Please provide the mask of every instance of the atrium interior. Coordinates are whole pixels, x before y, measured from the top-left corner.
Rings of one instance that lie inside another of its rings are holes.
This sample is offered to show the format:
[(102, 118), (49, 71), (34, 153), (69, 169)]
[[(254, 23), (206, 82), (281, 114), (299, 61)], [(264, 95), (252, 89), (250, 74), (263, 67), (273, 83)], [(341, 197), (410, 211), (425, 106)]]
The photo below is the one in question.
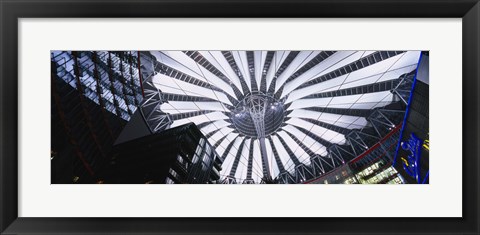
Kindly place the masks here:
[(52, 112), (51, 183), (56, 184), (91, 184), (96, 183), (115, 184), (324, 184), (429, 184), (429, 140), (428, 117), (429, 51), (51, 51)]

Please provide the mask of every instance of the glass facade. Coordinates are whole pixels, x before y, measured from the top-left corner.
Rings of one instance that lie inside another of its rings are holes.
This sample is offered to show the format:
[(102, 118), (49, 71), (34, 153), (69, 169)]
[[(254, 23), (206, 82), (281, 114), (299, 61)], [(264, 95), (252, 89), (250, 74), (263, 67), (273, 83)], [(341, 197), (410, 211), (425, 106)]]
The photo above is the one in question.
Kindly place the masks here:
[(382, 161), (373, 164), (362, 171), (356, 174), (356, 178), (358, 179), (360, 184), (382, 184), (387, 183), (394, 184), (398, 184), (405, 183), (401, 177), (393, 166), (391, 166), (391, 163), (385, 163)]
[(110, 112), (128, 121), (139, 105), (143, 98), (138, 63), (138, 52), (128, 51), (121, 52), (119, 51), (112, 52), (106, 51), (51, 51), (51, 60), (54, 65), (52, 72), (56, 72), (58, 77), (77, 90), (81, 90), (85, 97), (102, 106)]

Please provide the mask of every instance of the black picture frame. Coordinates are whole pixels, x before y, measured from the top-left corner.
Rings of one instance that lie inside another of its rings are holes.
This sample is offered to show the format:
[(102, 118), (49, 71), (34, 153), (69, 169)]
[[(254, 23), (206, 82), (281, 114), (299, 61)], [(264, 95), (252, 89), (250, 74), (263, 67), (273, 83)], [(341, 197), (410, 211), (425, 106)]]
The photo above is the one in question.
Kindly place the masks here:
[[(169, 234), (202, 233), (206, 234), (215, 233), (262, 234), (266, 233), (354, 234), (479, 234), (479, 163), (478, 158), (479, 106), (480, 28), (480, 3), (476, 0), (356, 0), (232, 0), (228, 1), (214, 0), (145, 0), (141, 1), (129, 0), (112, 1), (74, 0), (0, 0), (1, 29), (0, 106), (0, 232), (6, 234), (41, 233), (45, 234), (92, 233), (164, 233)], [(463, 218), (30, 218), (18, 217), (18, 117), (18, 18), (39, 18), (62, 17), (101, 18), (134, 17), (321, 17), (334, 17), (338, 18), (367, 17), (462, 18), (463, 78), (462, 93), (463, 105), (463, 142), (462, 146), (463, 162), (463, 193)]]

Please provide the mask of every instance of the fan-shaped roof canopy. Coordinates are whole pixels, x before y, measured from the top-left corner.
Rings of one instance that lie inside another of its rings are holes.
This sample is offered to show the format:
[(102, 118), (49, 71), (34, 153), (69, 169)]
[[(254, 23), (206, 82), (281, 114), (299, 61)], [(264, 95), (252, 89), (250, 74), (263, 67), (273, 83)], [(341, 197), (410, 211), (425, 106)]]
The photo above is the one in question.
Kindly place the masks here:
[[(206, 51), (151, 51), (142, 55), (151, 59), (152, 75), (147, 82), (151, 85), (145, 87), (146, 99), (143, 107), (152, 110), (149, 119), (164, 120), (150, 125), (155, 130), (176, 126), (191, 122), (195, 123), (224, 160), (221, 173), (222, 177), (234, 178), (238, 183), (247, 180), (260, 183), (266, 168), (272, 177), (276, 177), (283, 172), (293, 173), (299, 164), (310, 165), (313, 156), (327, 157), (327, 148), (333, 145), (347, 145), (346, 135), (352, 130), (367, 128), (370, 124), (367, 118), (375, 109), (384, 107), (405, 98), (398, 92), (392, 92), (399, 86), (402, 77), (415, 71), (421, 51)], [(260, 100), (264, 115), (265, 146), (267, 159), (266, 163), (261, 159), (261, 142), (248, 103)], [(160, 101), (154, 105), (149, 104), (149, 99)], [(261, 164), (269, 164), (267, 168)]]

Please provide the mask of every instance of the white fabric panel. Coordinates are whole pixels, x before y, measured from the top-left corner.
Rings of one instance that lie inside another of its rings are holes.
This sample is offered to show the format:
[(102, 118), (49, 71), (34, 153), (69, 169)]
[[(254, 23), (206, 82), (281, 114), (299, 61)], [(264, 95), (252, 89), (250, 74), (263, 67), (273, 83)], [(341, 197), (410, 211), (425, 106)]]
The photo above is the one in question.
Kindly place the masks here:
[(414, 64), (418, 64), (420, 58), (421, 52), (422, 51), (408, 51), (402, 54), (403, 56), (392, 66), (390, 70), (394, 70), (404, 66), (407, 65)]
[(368, 123), (367, 119), (363, 117), (359, 117), (344, 115), (337, 119), (331, 118), (331, 114), (327, 116), (322, 116), (322, 121), (331, 124), (345, 128), (350, 129), (360, 129), (365, 127), (369, 124)]
[(168, 76), (161, 74), (156, 74), (156, 75), (152, 77), (152, 84), (158, 89), (165, 93), (180, 94), (184, 95), (187, 94), (192, 96), (196, 96), (201, 97), (201, 94), (197, 91), (195, 90), (197, 86), (193, 85), (191, 86), (195, 86), (193, 91), (187, 90), (182, 90), (181, 86), (184, 82), (179, 80), (175, 80), (172, 78)]
[(367, 57), (367, 56), (376, 52), (378, 51), (360, 51), (364, 54), (359, 58), (362, 58)]
[(287, 110), (291, 110), (309, 107), (326, 107), (329, 103), (332, 98), (330, 97), (326, 98), (322, 98), (310, 99), (301, 99), (293, 101), (291, 105), (289, 106)]
[(342, 145), (346, 144), (346, 140), (344, 135), (333, 135), (330, 139), (326, 139), (330, 142), (333, 143), (339, 143), (337, 144)]
[(339, 62), (337, 61), (347, 58), (356, 52), (350, 51), (340, 51), (335, 53), (315, 66), (298, 77), (285, 85), (284, 90), (280, 98), (282, 98), (301, 85), (306, 82), (313, 79), (318, 77), (325, 73), (324, 71), (326, 71), (333, 66)]
[(172, 78), (162, 74), (157, 74), (151, 79), (155, 87), (165, 93), (168, 93), (201, 97), (205, 97), (220, 101), (227, 104), (232, 105), (228, 98), (224, 93), (211, 90), (212, 89), (202, 87)]
[(166, 61), (171, 61), (165, 57), (169, 57), (179, 63), (171, 63), (171, 67), (180, 71), (186, 71), (190, 70), (195, 74), (188, 74), (194, 77), (207, 82), (223, 90), (234, 97), (233, 91), (231, 87), (209, 71), (201, 66), (191, 58), (182, 52), (178, 51), (166, 51), (164, 52), (160, 52), (161, 55), (163, 53), (167, 56), (161, 57)]
[[(332, 143), (340, 144), (344, 144), (345, 142), (345, 138), (343, 134), (324, 128), (313, 124), (304, 120), (296, 118), (291, 118), (291, 119), (286, 122), (286, 123), (294, 125), (309, 130), (314, 134)], [(342, 138), (334, 138), (338, 136), (342, 136)]]
[(168, 103), (164, 103), (159, 106), (160, 110), (169, 114), (175, 114), (189, 112), (198, 111), (198, 108), (192, 109), (178, 109), (177, 107), (173, 106)]
[[(263, 176), (263, 172), (261, 158), (260, 144), (259, 140), (255, 139), (254, 142), (253, 156), (252, 171), (252, 177), (256, 183), (260, 183)], [(267, 155), (268, 153), (268, 146), (267, 148)]]
[(350, 54), (350, 55), (344, 58), (339, 60), (331, 66), (318, 75), (319, 76), (321, 76), (329, 73), (335, 70), (345, 66), (360, 59), (361, 58), (366, 54), (366, 51), (357, 51)]
[(379, 107), (383, 107), (391, 103), (393, 99), (393, 94), (391, 93), (387, 93), (387, 95), (380, 101), (382, 102), (378, 102), (371, 108), (373, 109)]
[(394, 56), (370, 66), (361, 69), (351, 73), (346, 80), (344, 84), (338, 87), (333, 87), (324, 91), (328, 91), (353, 87), (385, 81), (395, 79), (404, 74), (412, 71), (416, 69), (417, 65), (420, 55), (420, 51), (410, 51)]
[[(207, 51), (205, 52), (201, 52), (202, 55), (206, 58), (213, 64), (214, 64), (216, 68), (220, 71), (232, 81), (233, 85), (235, 85), (240, 91), (243, 95), (243, 89), (242, 89), (240, 81), (237, 75), (233, 70), (230, 65), (221, 52), (222, 51)], [(213, 61), (216, 63), (212, 63)]]
[[(198, 97), (202, 97), (201, 92), (200, 94), (202, 88), (200, 87), (197, 88), (192, 86), (193, 89), (186, 90), (182, 90), (180, 87), (180, 83), (184, 83), (184, 82), (177, 80), (178, 81), (173, 81), (173, 79), (169, 78), (166, 79), (161, 81), (162, 82), (154, 81), (154, 86), (162, 92), (165, 93), (175, 94), (193, 96)], [(165, 76), (163, 75), (159, 74), (154, 77), (156, 77)], [(214, 96), (213, 93), (212, 96)]]
[(220, 112), (211, 112), (213, 113), (208, 113), (206, 114), (188, 118), (189, 119), (183, 119), (175, 121), (174, 122), (171, 127), (171, 128), (185, 124), (192, 122), (198, 125), (199, 124), (209, 121), (214, 121), (223, 119), (227, 119), (229, 118), (222, 113)]
[(232, 133), (232, 132), (227, 135), (227, 136), (220, 144), (216, 149), (217, 154), (221, 157), (224, 153), (226, 149), (230, 143), (236, 140), (236, 137), (239, 135), (236, 133)]
[(275, 54), (276, 54), (275, 52), (273, 58), (272, 56), (272, 61), (267, 72), (266, 77), (266, 87), (267, 91), (273, 78), (276, 72), (276, 69), (274, 65)]
[(261, 81), (263, 68), (266, 57), (267, 52), (265, 51), (254, 51), (254, 61), (255, 73), (255, 77), (257, 85), (257, 89), (260, 90)]
[[(360, 129), (366, 126), (368, 123), (366, 119), (362, 117), (349, 116), (345, 115), (341, 116), (337, 119), (337, 118), (334, 114), (331, 114), (327, 115), (322, 115), (320, 121), (330, 124), (349, 129)], [(351, 124), (354, 123), (358, 123), (354, 125)]]
[(221, 64), (213, 54), (215, 53), (219, 54), (219, 57), (223, 57), (223, 54), (222, 56), (221, 51), (196, 51), (202, 56), (211, 64), (217, 69), (221, 72), (228, 77), (227, 73), (226, 75), (223, 66), (227, 65), (229, 68), (229, 65), (227, 61), (225, 59), (226, 64)]
[[(265, 142), (267, 153), (268, 159), (267, 157), (270, 170), (272, 177), (273, 177), (277, 176), (280, 172), (280, 171), (275, 159), (272, 147), (269, 140), (267, 139), (266, 138)], [(263, 170), (260, 165), (260, 169), (262, 170), (263, 173)], [(261, 165), (261, 160), (260, 163)]]
[(365, 119), (367, 118), (360, 118), (356, 120), (351, 123), (350, 126), (351, 129), (359, 129), (369, 126), (369, 124), (368, 120)]
[(240, 179), (242, 180), (242, 182), (236, 182), (239, 183), (243, 183), (243, 180), (243, 179), (247, 178), (246, 177), (248, 166), (248, 160), (250, 145), (251, 139), (247, 139), (245, 142), (241, 151), (242, 151), (239, 163), (235, 174), (235, 178)]
[[(359, 80), (359, 82), (355, 82), (356, 86), (359, 86), (378, 82), (383, 76), (384, 73), (390, 70), (390, 68), (400, 60), (405, 54), (404, 53), (389, 58), (380, 62), (374, 64), (363, 68), (354, 72), (350, 73), (346, 79), (342, 79), (343, 83), (348, 83), (352, 81)], [(328, 91), (338, 90), (342, 87), (353, 87), (352, 85), (348, 86), (340, 86), (343, 84), (341, 83), (336, 86), (330, 86), (330, 88), (324, 89), (323, 88), (323, 92)], [(369, 79), (361, 79), (377, 74), (379, 75), (373, 77)], [(391, 77), (391, 79), (399, 78), (398, 77)], [(388, 80), (387, 78), (382, 80)], [(337, 78), (332, 80), (337, 80)]]
[(230, 123), (223, 120), (219, 120), (214, 122), (200, 129), (203, 134), (206, 135), (211, 132), (215, 131), (216, 130), (224, 127), (230, 125)]
[(294, 74), (297, 70), (307, 63), (314, 57), (319, 54), (319, 51), (301, 51), (283, 72), (277, 79), (275, 90), (276, 91), (283, 85), (290, 76)]
[[(173, 105), (169, 103), (164, 103), (159, 106), (160, 110), (166, 113), (171, 114), (177, 114), (189, 112), (199, 111), (200, 109), (195, 106), (196, 107), (189, 107), (191, 108), (183, 107), (177, 107), (180, 105)], [(223, 111), (222, 109), (221, 111)]]
[[(178, 113), (182, 113), (194, 111), (208, 110), (217, 111), (224, 111), (228, 110), (219, 102), (194, 102), (174, 101), (169, 101), (168, 103), (164, 103), (160, 105), (160, 109), (166, 113), (173, 114)], [(187, 110), (192, 110), (190, 111), (185, 111)]]
[[(334, 79), (326, 81), (321, 83), (297, 90), (293, 90), (287, 99), (286, 103), (292, 102), (294, 100), (299, 99), (312, 94), (331, 91), (353, 87), (360, 86), (367, 84), (389, 80), (397, 78), (404, 73), (409, 72), (407, 68), (381, 76), (394, 64), (399, 64), (395, 62), (401, 58), (401, 54), (388, 59), (367, 67), (361, 69), (348, 74), (343, 75)], [(368, 51), (362, 56), (364, 57), (374, 52), (375, 51)], [(377, 74), (378, 76), (368, 77)], [(356, 56), (354, 57), (350, 56), (349, 58), (356, 58)], [(404, 62), (408, 62), (407, 60), (403, 61)]]
[(316, 141), (302, 132), (292, 125), (287, 125), (282, 129), (294, 135), (299, 139), (301, 140), (304, 145), (308, 147), (311, 151), (317, 154), (321, 154), (326, 152), (326, 147)]
[[(340, 89), (341, 86), (350, 80), (351, 75), (358, 74), (354, 76), (360, 76), (366, 73), (360, 72), (363, 70), (371, 67), (376, 65), (373, 65), (356, 71), (349, 74), (346, 74), (336, 78), (317, 84), (297, 90), (294, 90), (287, 99), (286, 104), (294, 100), (299, 99), (312, 94), (319, 93), (336, 90)], [(362, 52), (357, 52), (341, 61), (341, 62), (331, 67), (323, 72), (319, 75), (317, 77), (321, 76), (346, 65), (357, 60), (375, 52), (376, 51), (360, 51)], [(376, 67), (382, 69), (386, 66), (384, 64)], [(368, 84), (366, 81), (365, 83), (359, 85), (363, 85)], [(383, 61), (379, 63), (378, 64), (382, 63)]]
[[(333, 108), (356, 109), (371, 109), (375, 107), (382, 107), (392, 102), (392, 97), (393, 97), (390, 91), (379, 92), (373, 93), (345, 96), (323, 98), (311, 99), (302, 99), (294, 101), (291, 105), (287, 110), (291, 110), (309, 107), (324, 107)], [(378, 105), (377, 102), (382, 102)]]
[(203, 77), (199, 76), (200, 71), (195, 61), (191, 60), (188, 56), (183, 53), (179, 51), (161, 51), (163, 52), (156, 51), (152, 51), (151, 54), (155, 56), (159, 62), (177, 70), (188, 75), (203, 81), (207, 82)]
[[(368, 122), (367, 122), (366, 118), (362, 117), (343, 115), (328, 113), (317, 112), (308, 110), (301, 109), (297, 109), (292, 111), (288, 116), (290, 117), (303, 118), (309, 118), (330, 124), (346, 128), (353, 129), (357, 129), (362, 128), (366, 126)], [(356, 123), (356, 125), (352, 126), (351, 123)]]
[[(299, 161), (308, 165), (310, 162), (309, 156), (289, 135), (284, 131), (279, 131), (278, 134), (282, 137)], [(300, 141), (302, 140), (300, 139), (299, 139)]]
[(294, 172), (292, 168), (288, 166), (294, 165), (289, 156), (283, 145), (280, 141), (277, 136), (273, 135), (272, 136), (272, 140), (278, 153), (280, 159), (286, 170), (289, 170), (291, 174), (292, 173)]
[[(222, 178), (225, 178), (225, 176), (229, 175), (230, 172), (233, 165), (234, 159), (235, 161), (236, 154), (240, 145), (243, 140), (243, 137), (237, 137), (233, 145), (228, 154), (224, 160), (224, 161), (222, 164), (222, 168), (221, 172)], [(228, 145), (223, 145), (224, 148), (228, 147), (226, 146)]]
[[(334, 97), (328, 106), (328, 107), (333, 108), (342, 108), (363, 109), (371, 109), (375, 107), (379, 107), (384, 106), (391, 102), (392, 93), (389, 91), (385, 91), (381, 92), (371, 93), (347, 96)], [(377, 103), (381, 101), (385, 101), (379, 106)], [(325, 99), (327, 98), (322, 98)]]
[(199, 65), (202, 72), (203, 77), (207, 80), (209, 84), (211, 84), (216, 87), (224, 91), (230, 95), (230, 96), (235, 97), (235, 93), (234, 93), (232, 88), (231, 85), (226, 83), (221, 79), (215, 75), (205, 68)]
[(309, 118), (317, 120), (323, 115), (327, 114), (325, 113), (312, 111), (308, 110), (300, 109), (295, 109), (287, 116), (290, 117), (305, 118)]
[(348, 88), (361, 86), (367, 84), (371, 84), (385, 81), (397, 79), (402, 75), (406, 73), (410, 72), (416, 68), (416, 65), (411, 65), (402, 68), (371, 76), (359, 79), (356, 81), (349, 82), (344, 84), (340, 87), (340, 89), (344, 89)]
[(281, 65), (284, 61), (288, 55), (290, 51), (275, 51), (270, 67), (269, 72), (266, 77), (267, 85), (267, 90), (268, 90), (275, 75)]
[(293, 101), (307, 96), (312, 94), (326, 92), (326, 91), (337, 90), (340, 86), (344, 82), (348, 75), (348, 73), (337, 78), (333, 79), (313, 85), (300, 89), (292, 91), (290, 95), (288, 97), (285, 103), (289, 103)]
[(214, 143), (220, 140), (221, 138), (230, 133), (234, 130), (233, 129), (229, 127), (224, 127), (222, 128), (208, 139), (209, 143)]
[[(418, 56), (416, 61), (411, 59), (411, 54), (407, 52), (407, 53), (400, 54), (377, 63), (353, 72), (349, 76), (342, 88), (351, 87), (373, 83), (384, 80), (389, 80), (397, 78), (402, 74), (410, 72), (416, 68), (416, 64), (418, 61)], [(354, 83), (354, 85), (350, 85), (354, 81), (361, 81), (361, 83)], [(368, 78), (376, 77), (378, 79), (368, 79)], [(381, 76), (381, 80), (379, 79)]]
[(250, 74), (249, 76), (248, 61), (246, 55), (246, 51), (233, 51), (231, 52), (233, 56), (237, 66), (239, 69), (250, 91), (251, 89), (252, 91), (251, 85)]

